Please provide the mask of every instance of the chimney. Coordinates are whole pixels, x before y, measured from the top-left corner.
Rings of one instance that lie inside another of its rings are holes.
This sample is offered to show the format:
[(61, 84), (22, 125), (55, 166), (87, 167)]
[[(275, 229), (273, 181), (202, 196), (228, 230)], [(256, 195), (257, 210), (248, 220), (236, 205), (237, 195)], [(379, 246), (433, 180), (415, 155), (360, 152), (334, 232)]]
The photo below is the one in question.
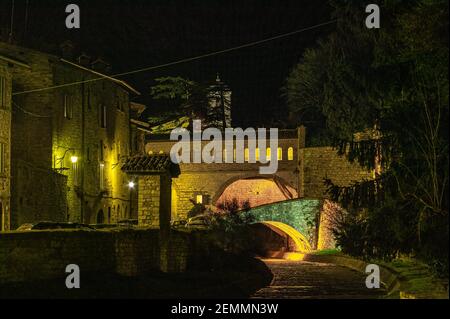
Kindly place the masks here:
[(61, 55), (63, 59), (67, 60), (72, 61), (74, 57), (74, 49), (75, 47), (72, 41), (68, 40), (66, 40), (60, 45)]
[(92, 58), (84, 53), (80, 55), (77, 60), (78, 64), (85, 67), (90, 67), (91, 59)]
[(91, 63), (91, 68), (96, 71), (101, 73), (105, 73), (105, 74), (110, 72), (111, 68), (110, 64), (105, 61), (101, 58), (97, 58), (96, 60)]

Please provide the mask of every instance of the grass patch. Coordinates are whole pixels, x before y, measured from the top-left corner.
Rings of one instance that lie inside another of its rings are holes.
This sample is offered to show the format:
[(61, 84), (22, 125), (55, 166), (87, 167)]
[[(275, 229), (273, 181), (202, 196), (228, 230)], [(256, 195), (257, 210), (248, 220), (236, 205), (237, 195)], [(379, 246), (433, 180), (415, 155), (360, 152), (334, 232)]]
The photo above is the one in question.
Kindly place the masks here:
[(320, 250), (309, 253), (311, 255), (318, 255), (322, 256), (327, 255), (342, 255), (341, 251), (337, 249), (326, 249), (324, 250)]

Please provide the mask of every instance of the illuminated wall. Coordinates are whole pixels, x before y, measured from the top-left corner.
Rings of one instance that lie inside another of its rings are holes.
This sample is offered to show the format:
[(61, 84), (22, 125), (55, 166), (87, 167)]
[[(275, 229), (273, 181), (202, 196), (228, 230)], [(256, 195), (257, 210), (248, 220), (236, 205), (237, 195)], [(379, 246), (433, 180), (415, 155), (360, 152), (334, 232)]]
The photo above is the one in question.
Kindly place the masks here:
[(272, 179), (264, 179), (260, 178), (258, 179), (242, 179), (234, 182), (228, 186), (219, 198), (215, 204), (218, 205), (227, 201), (231, 201), (235, 198), (241, 203), (245, 201), (249, 201), (251, 207), (254, 207), (295, 198), (297, 197), (297, 191), (293, 188), (291, 186), (278, 183), (278, 184)]
[(316, 247), (317, 235), (318, 228), (317, 221), (320, 213), (322, 201), (314, 199), (297, 199), (276, 203), (270, 204), (253, 208), (245, 213), (251, 216), (255, 222), (277, 222), (285, 224), (293, 228), (304, 236), (312, 247)]

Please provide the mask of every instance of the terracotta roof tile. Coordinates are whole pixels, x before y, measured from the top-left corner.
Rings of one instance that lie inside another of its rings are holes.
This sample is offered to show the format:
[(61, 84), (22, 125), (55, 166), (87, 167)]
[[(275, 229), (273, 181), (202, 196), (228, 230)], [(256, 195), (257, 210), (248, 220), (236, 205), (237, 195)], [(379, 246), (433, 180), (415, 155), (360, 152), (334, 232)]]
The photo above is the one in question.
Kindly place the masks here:
[(173, 175), (178, 172), (179, 175), (179, 166), (173, 163), (168, 155), (145, 155), (130, 157), (122, 167), (122, 171), (129, 173), (151, 174), (155, 174), (170, 173)]

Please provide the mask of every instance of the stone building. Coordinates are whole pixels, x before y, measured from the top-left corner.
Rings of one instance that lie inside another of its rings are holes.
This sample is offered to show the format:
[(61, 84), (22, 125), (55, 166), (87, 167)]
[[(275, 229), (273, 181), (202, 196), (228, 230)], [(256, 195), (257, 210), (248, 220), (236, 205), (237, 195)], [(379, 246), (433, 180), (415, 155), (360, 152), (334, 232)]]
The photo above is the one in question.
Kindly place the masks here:
[(11, 133), (12, 182), (11, 189), (11, 228), (24, 223), (42, 220), (63, 221), (79, 221), (89, 223), (113, 223), (120, 219), (136, 217), (130, 211), (130, 194), (127, 177), (120, 170), (121, 162), (131, 153), (130, 118), (130, 97), (139, 93), (125, 82), (108, 76), (100, 71), (108, 66), (98, 60), (91, 62), (89, 57), (83, 56), (77, 63), (52, 55), (0, 42), (0, 55), (19, 61), (26, 67), (14, 67), (10, 72), (12, 80), (13, 106)]
[[(139, 154), (130, 158), (121, 168), (137, 181), (139, 195), (138, 206), (139, 225), (156, 227), (160, 226), (161, 220), (168, 221), (184, 220), (198, 213), (195, 209), (195, 204), (202, 204), (212, 209), (235, 198), (239, 203), (248, 202), (251, 207), (255, 207), (299, 199), (310, 200), (319, 203), (327, 198), (325, 179), (330, 179), (339, 186), (347, 186), (357, 181), (371, 178), (373, 173), (356, 164), (352, 164), (343, 156), (339, 156), (336, 150), (330, 147), (322, 147), (310, 148), (305, 145), (305, 127), (292, 130), (279, 130), (278, 149), (272, 149), (268, 146), (264, 149), (256, 148), (256, 163), (249, 162), (248, 139), (244, 142), (244, 162), (238, 162), (234, 154), (232, 162), (194, 163), (191, 156), (191, 163), (180, 163), (176, 174), (168, 174), (171, 149), (177, 141), (171, 140), (168, 135), (146, 134), (145, 155)], [(276, 155), (278, 166), (276, 173), (262, 176), (258, 170), (263, 164), (259, 162), (262, 157), (271, 158), (272, 154)], [(202, 148), (210, 141), (202, 141)], [(225, 159), (224, 150), (222, 154)]]
[(10, 217), (9, 219), (10, 203), (10, 190), (11, 168), (10, 155), (11, 143), (11, 89), (12, 85), (11, 78), (11, 68), (16, 65), (20, 66), (20, 62), (14, 60), (1, 55), (0, 56), (0, 231), (9, 229)]

